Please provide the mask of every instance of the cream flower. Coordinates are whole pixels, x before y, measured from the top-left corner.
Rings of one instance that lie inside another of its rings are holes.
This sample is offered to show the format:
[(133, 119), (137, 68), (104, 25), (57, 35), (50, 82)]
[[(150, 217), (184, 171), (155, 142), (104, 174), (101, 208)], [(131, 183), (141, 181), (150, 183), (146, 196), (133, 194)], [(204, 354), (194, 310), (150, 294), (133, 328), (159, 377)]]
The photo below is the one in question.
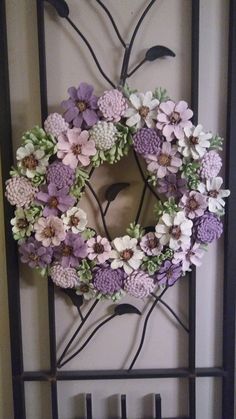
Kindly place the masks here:
[(99, 264), (100, 263), (103, 263), (110, 258), (111, 252), (111, 246), (107, 238), (99, 236), (91, 238), (87, 241), (88, 251), (88, 258), (91, 260), (97, 260)]
[(188, 246), (190, 243), (190, 239), (193, 223), (192, 221), (186, 218), (185, 214), (182, 211), (172, 215), (166, 213), (160, 218), (159, 222), (156, 226), (155, 231), (156, 229), (156, 235), (162, 245), (169, 245), (170, 249), (176, 250), (182, 246)]
[(74, 233), (76, 234), (76, 233), (84, 231), (87, 224), (87, 215), (84, 210), (78, 207), (71, 207), (73, 208), (69, 209), (66, 213), (61, 216), (62, 222), (63, 220), (64, 227), (66, 231), (70, 230)]
[(48, 165), (48, 156), (45, 156), (45, 152), (41, 149), (36, 149), (32, 143), (27, 143), (26, 145), (19, 148), (16, 153), (16, 157), (19, 162), (17, 166), (21, 169), (21, 173), (31, 179), (35, 177), (38, 174), (42, 175), (46, 173), (46, 168)]
[(96, 291), (94, 288), (93, 284), (87, 279), (79, 279), (79, 283), (76, 287), (76, 293), (77, 295), (81, 295), (83, 296), (85, 300), (89, 300), (95, 297), (96, 295)]
[(143, 127), (145, 123), (148, 128), (155, 128), (155, 123), (157, 112), (157, 108), (159, 104), (158, 99), (153, 98), (152, 92), (149, 91), (145, 93), (138, 93), (134, 94), (134, 93), (130, 95), (129, 100), (132, 106), (125, 110), (124, 115), (125, 118), (129, 118), (126, 121), (126, 125), (130, 126), (135, 126), (139, 128)]
[(224, 210), (225, 204), (224, 198), (228, 197), (230, 195), (230, 191), (226, 189), (221, 189), (221, 187), (223, 183), (223, 179), (220, 177), (215, 177), (215, 178), (207, 180), (206, 185), (202, 183), (200, 184), (198, 188), (201, 193), (204, 193), (208, 195), (208, 208), (210, 212), (215, 213), (221, 216), (224, 214)]
[(65, 239), (66, 235), (62, 220), (55, 216), (50, 216), (46, 218), (43, 217), (39, 218), (37, 222), (34, 224), (35, 236), (36, 240), (41, 241), (44, 247), (55, 246), (59, 246), (61, 242)]
[(142, 261), (144, 254), (141, 250), (138, 249), (137, 244), (137, 239), (131, 238), (127, 235), (126, 236), (115, 238), (112, 243), (114, 250), (111, 251), (111, 259), (114, 259), (111, 263), (111, 268), (116, 269), (122, 267), (127, 274), (130, 274), (134, 270), (138, 269)]
[(15, 216), (11, 221), (13, 235), (16, 240), (21, 239), (25, 237), (29, 237), (30, 236), (32, 231), (33, 231), (33, 224), (34, 218), (31, 213), (26, 210), (22, 208), (17, 208), (14, 214)]
[(181, 154), (185, 157), (192, 157), (195, 161), (203, 157), (210, 146), (210, 141), (209, 141), (212, 137), (212, 133), (204, 133), (202, 125), (197, 125), (195, 128), (194, 126), (190, 127), (188, 126), (184, 128), (184, 136), (178, 140), (178, 149)]

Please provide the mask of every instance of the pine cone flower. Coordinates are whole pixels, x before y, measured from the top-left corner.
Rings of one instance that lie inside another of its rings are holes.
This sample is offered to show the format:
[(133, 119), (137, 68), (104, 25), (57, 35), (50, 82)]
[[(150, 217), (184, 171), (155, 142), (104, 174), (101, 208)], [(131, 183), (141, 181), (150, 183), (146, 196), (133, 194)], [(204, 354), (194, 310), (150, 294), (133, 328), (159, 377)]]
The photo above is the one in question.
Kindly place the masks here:
[(28, 208), (34, 199), (35, 196), (38, 190), (38, 188), (34, 187), (29, 180), (23, 177), (17, 176), (16, 176), (6, 181), (6, 191), (5, 195), (10, 204), (17, 207), (23, 207)]
[(60, 134), (64, 133), (69, 127), (69, 125), (61, 115), (57, 113), (51, 113), (47, 118), (44, 123), (44, 128), (47, 134), (50, 134), (57, 138)]
[(75, 269), (70, 267), (64, 268), (60, 265), (56, 264), (51, 267), (51, 268), (49, 273), (53, 282), (59, 287), (64, 288), (74, 288), (78, 285), (79, 281), (79, 279), (77, 273)]
[(118, 122), (124, 114), (124, 112), (127, 108), (127, 103), (124, 97), (120, 91), (116, 89), (114, 89), (109, 91), (105, 91), (103, 95), (99, 98), (98, 103), (99, 110), (102, 112), (104, 118), (108, 121)]
[(117, 140), (117, 130), (113, 123), (111, 122), (99, 121), (90, 131), (90, 140), (94, 140), (97, 149), (102, 150), (107, 150), (111, 149)]
[(147, 297), (152, 291), (153, 293), (154, 287), (155, 287), (153, 278), (152, 278), (146, 273), (140, 270), (139, 271), (135, 271), (129, 275), (125, 281), (124, 286), (125, 291), (130, 295), (137, 298), (142, 298)]

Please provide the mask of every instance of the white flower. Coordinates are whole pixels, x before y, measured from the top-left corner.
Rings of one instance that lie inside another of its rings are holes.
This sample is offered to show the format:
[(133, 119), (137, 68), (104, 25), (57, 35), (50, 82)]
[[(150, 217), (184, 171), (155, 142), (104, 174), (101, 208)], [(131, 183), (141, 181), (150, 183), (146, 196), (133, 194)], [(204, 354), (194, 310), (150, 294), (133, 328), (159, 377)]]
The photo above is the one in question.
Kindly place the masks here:
[(181, 263), (182, 265), (183, 272), (190, 271), (191, 271), (191, 267), (190, 269), (191, 264), (195, 265), (196, 266), (200, 266), (201, 264), (201, 260), (203, 256), (204, 252), (204, 251), (200, 246), (202, 245), (199, 243), (194, 243), (193, 247), (187, 248), (182, 248), (176, 251), (172, 260), (173, 264), (177, 264)]
[(185, 214), (182, 211), (172, 215), (165, 214), (160, 218), (159, 222), (156, 226), (156, 235), (162, 245), (169, 245), (170, 249), (176, 250), (182, 246), (182, 245), (187, 246), (190, 244), (190, 239), (193, 222), (186, 218)]
[(76, 287), (76, 294), (80, 295), (84, 295), (83, 296), (85, 300), (89, 300), (95, 297), (96, 296), (96, 292), (92, 283), (87, 279), (80, 279), (80, 281), (78, 285)]
[(133, 107), (128, 108), (124, 113), (124, 117), (127, 118), (126, 125), (132, 127), (130, 126), (135, 126), (140, 129), (146, 122), (147, 128), (154, 128), (155, 126), (154, 120), (156, 120), (157, 114), (157, 108), (159, 104), (159, 99), (154, 99), (151, 91), (145, 93), (138, 93), (134, 94), (134, 93), (130, 95), (129, 99)]
[(206, 185), (202, 183), (200, 184), (198, 188), (201, 193), (204, 193), (208, 195), (208, 207), (209, 211), (215, 213), (219, 215), (223, 215), (224, 211), (225, 201), (222, 199), (227, 197), (230, 195), (230, 191), (225, 189), (220, 189), (222, 184), (223, 184), (223, 179), (220, 177), (214, 177), (216, 178), (209, 179), (207, 180)]
[(22, 208), (17, 208), (14, 214), (15, 218), (11, 219), (12, 231), (15, 239), (17, 240), (25, 237), (25, 236), (29, 237), (30, 236), (32, 231), (33, 231), (33, 225), (34, 217), (28, 212)]
[(144, 256), (144, 253), (138, 249), (137, 244), (137, 239), (131, 238), (127, 235), (126, 236), (120, 237), (113, 240), (112, 244), (115, 250), (111, 250), (111, 259), (115, 259), (111, 263), (111, 269), (115, 269), (123, 267), (126, 273), (129, 274), (134, 270), (138, 269)]
[(193, 127), (186, 126), (184, 129), (184, 136), (178, 140), (178, 149), (181, 154), (185, 157), (192, 157), (195, 161), (203, 157), (207, 150), (210, 146), (210, 141), (209, 141), (212, 137), (212, 133), (206, 133), (201, 129), (203, 129), (202, 125), (197, 125), (196, 127), (192, 126)]
[(66, 213), (61, 216), (66, 231), (70, 230), (74, 233), (76, 234), (80, 232), (84, 231), (87, 224), (87, 215), (84, 210), (78, 207), (73, 207), (66, 212)]
[(108, 150), (112, 148), (118, 139), (117, 133), (118, 133), (116, 128), (114, 124), (112, 122), (100, 121), (96, 124), (95, 124), (89, 132), (90, 136), (90, 140), (94, 140), (96, 148), (100, 150)]
[(41, 149), (36, 149), (32, 143), (27, 143), (26, 145), (19, 148), (16, 153), (16, 157), (19, 162), (18, 165), (21, 170), (22, 174), (26, 175), (27, 177), (31, 179), (35, 177), (35, 175), (40, 174), (40, 175), (45, 174), (49, 156), (45, 156), (45, 152)]

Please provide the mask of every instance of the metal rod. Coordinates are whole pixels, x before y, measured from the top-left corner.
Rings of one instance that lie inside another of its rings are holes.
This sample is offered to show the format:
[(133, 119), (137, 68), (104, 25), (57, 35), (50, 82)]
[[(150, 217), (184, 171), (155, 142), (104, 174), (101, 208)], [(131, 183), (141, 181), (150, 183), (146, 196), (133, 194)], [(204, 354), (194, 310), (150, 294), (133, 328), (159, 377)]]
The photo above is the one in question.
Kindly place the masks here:
[(126, 400), (126, 396), (127, 395), (123, 394), (121, 396), (121, 419), (127, 419), (127, 413)]
[(141, 212), (143, 207), (145, 195), (146, 193), (147, 187), (146, 183), (144, 183), (143, 190), (141, 196), (139, 205), (137, 213), (135, 219), (135, 224), (137, 224), (139, 220)]
[(99, 71), (105, 80), (113, 87), (115, 87), (115, 85), (109, 78), (105, 73), (101, 67), (100, 63), (99, 62), (93, 49), (87, 39), (74, 23), (69, 17), (65, 17), (68, 22), (81, 38), (84, 42), (89, 50), (92, 56)]
[(146, 178), (144, 174), (140, 163), (137, 155), (134, 149), (133, 151), (136, 163), (138, 168), (143, 181), (146, 185), (147, 187), (156, 198), (156, 199), (160, 200), (160, 199), (158, 195), (154, 189), (152, 188), (150, 184)]
[(70, 356), (63, 362), (60, 363), (60, 368), (64, 366), (65, 365), (79, 354), (87, 345), (93, 337), (99, 330), (101, 328), (107, 323), (115, 317), (117, 316), (117, 314), (113, 314), (103, 321), (94, 329), (81, 347)]
[(236, 205), (235, 197), (236, 195), (236, 166), (235, 162), (236, 150), (235, 144), (236, 130), (235, 126), (236, 104), (236, 0), (231, 0), (229, 14), (229, 34), (228, 79), (227, 120), (226, 163), (226, 185), (231, 191), (231, 195), (226, 206), (225, 229), (224, 252), (225, 252), (224, 265), (224, 287), (223, 310), (223, 366), (227, 373), (223, 380), (222, 409), (222, 419), (234, 419), (235, 385), (235, 325), (236, 303), (235, 299), (236, 291), (236, 283), (234, 274), (236, 267), (236, 261), (235, 257), (236, 251), (235, 241), (236, 221), (235, 217)]
[(116, 24), (112, 15), (109, 10), (104, 4), (101, 0), (96, 0), (98, 4), (102, 7), (109, 18), (116, 33), (118, 38), (119, 39), (121, 43), (124, 48), (126, 47), (126, 45), (122, 37)]
[(132, 369), (142, 349), (144, 343), (147, 327), (149, 318), (155, 307), (161, 298), (165, 293), (168, 289), (168, 286), (166, 286), (166, 287), (157, 298), (156, 298), (148, 312), (145, 318), (142, 334), (139, 346), (135, 355), (130, 365), (129, 370), (133, 370)]
[[(159, 302), (167, 308), (168, 310), (175, 318), (188, 334), (189, 332), (189, 330), (187, 326), (185, 326), (185, 325), (178, 316), (175, 312), (166, 302), (161, 299), (159, 299)], [(152, 293), (152, 294), (156, 299), (157, 297), (156, 295)]]
[(92, 410), (92, 395), (90, 394), (86, 394), (86, 418), (89, 419), (93, 419)]
[(160, 394), (155, 394), (155, 419), (162, 419), (162, 413), (161, 398)]
[(71, 345), (74, 341), (78, 334), (89, 317), (98, 303), (99, 301), (100, 300), (95, 300), (95, 301), (88, 311), (86, 315), (84, 316), (83, 321), (81, 321), (77, 329), (72, 336), (58, 360), (57, 363), (57, 367), (60, 368), (61, 361), (63, 360)]
[(143, 64), (147, 61), (145, 57), (137, 66), (126, 75), (127, 78), (131, 77)]

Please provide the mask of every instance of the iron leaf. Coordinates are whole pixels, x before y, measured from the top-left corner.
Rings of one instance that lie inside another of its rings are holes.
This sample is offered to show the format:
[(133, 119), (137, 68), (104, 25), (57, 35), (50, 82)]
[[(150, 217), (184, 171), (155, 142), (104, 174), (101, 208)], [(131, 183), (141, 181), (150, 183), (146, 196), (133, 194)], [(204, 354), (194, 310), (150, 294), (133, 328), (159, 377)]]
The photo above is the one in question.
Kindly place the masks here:
[(159, 58), (161, 58), (167, 56), (175, 57), (175, 53), (173, 51), (166, 47), (158, 45), (152, 47), (146, 52), (145, 59), (147, 61), (153, 61)]
[(45, 0), (49, 3), (55, 8), (57, 12), (60, 17), (64, 18), (68, 17), (69, 13), (69, 8), (66, 2), (67, 1), (61, 0)]
[(116, 315), (120, 315), (132, 313), (141, 315), (141, 312), (134, 306), (130, 304), (120, 304), (115, 306), (114, 312)]
[(114, 201), (116, 197), (122, 190), (126, 188), (130, 185), (129, 183), (121, 182), (122, 183), (117, 183), (110, 185), (107, 189), (105, 193), (105, 197), (108, 202), (110, 202)]
[(78, 295), (75, 290), (71, 289), (67, 288), (69, 289), (61, 289), (61, 291), (65, 293), (70, 299), (73, 304), (78, 310), (79, 312), (79, 308), (83, 305), (83, 302), (84, 300), (82, 295)]

